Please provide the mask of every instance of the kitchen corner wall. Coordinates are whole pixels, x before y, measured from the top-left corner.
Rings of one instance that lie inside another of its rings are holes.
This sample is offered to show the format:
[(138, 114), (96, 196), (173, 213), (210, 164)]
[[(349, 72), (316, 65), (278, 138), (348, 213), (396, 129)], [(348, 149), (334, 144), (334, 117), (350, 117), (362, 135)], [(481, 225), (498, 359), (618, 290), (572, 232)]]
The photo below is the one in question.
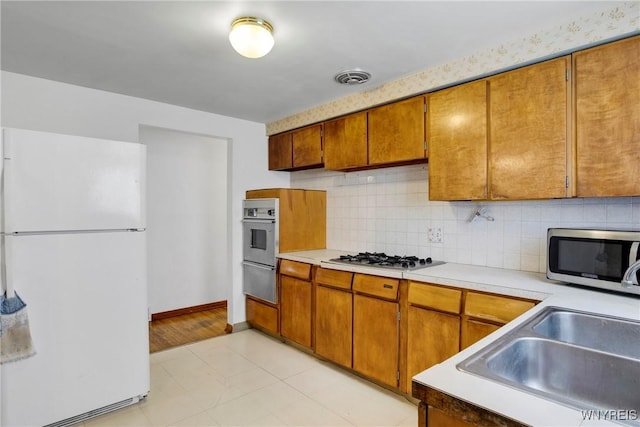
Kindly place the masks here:
[[(347, 173), (317, 170), (295, 172), (291, 174), (291, 187), (327, 190), (327, 247), (349, 251), (377, 251), (401, 255), (415, 255), (452, 262), (534, 272), (546, 272), (546, 232), (549, 227), (575, 227), (640, 228), (640, 197), (571, 199), (507, 202), (437, 202), (428, 200), (428, 165), (418, 165)], [(479, 206), (487, 207), (486, 214), (493, 217), (494, 221), (478, 218), (469, 223), (470, 217)], [(441, 243), (429, 242), (428, 229), (442, 229), (443, 239)]]

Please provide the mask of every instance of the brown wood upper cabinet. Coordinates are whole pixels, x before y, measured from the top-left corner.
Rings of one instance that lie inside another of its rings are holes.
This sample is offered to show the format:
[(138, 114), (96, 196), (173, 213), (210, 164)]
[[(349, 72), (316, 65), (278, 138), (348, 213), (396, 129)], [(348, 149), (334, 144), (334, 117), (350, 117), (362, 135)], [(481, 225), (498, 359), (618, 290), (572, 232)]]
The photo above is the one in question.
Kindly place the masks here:
[(368, 145), (369, 165), (379, 165), (391, 163), (407, 162), (426, 159), (427, 155), (425, 144), (425, 96), (419, 96), (377, 107), (368, 112)]
[(367, 120), (367, 112), (361, 112), (324, 123), (324, 164), (326, 169), (333, 170), (346, 170), (361, 167), (368, 164)]
[(457, 86), (432, 93), (428, 97), (428, 109), (427, 118), (428, 122), (429, 166), (429, 194), (431, 200), (485, 200), (488, 194), (487, 171), (487, 81), (483, 80)]
[(296, 170), (323, 167), (322, 124), (318, 124), (293, 131), (275, 135), (269, 137), (269, 170)]
[(568, 80), (571, 63), (570, 57), (566, 56), (494, 76), (489, 79), (489, 126), (490, 132), (489, 155), (490, 196), (491, 200), (561, 198), (571, 196), (567, 188), (571, 148), (569, 133), (570, 86)]
[(350, 115), (324, 123), (324, 145), (325, 151), (324, 164), (326, 169), (337, 170), (351, 170), (388, 165), (409, 163), (426, 161), (425, 136), (425, 96), (419, 96), (378, 107), (371, 110)]
[(292, 142), (292, 133), (288, 132), (283, 134), (274, 135), (269, 137), (268, 145), (269, 157), (269, 170), (286, 170), (291, 169), (293, 165)]
[(293, 169), (317, 167), (323, 167), (322, 136), (322, 125), (318, 124), (295, 131), (292, 134), (293, 156)]
[(577, 169), (577, 197), (630, 196), (640, 195), (640, 181), (638, 177), (640, 173), (640, 35), (631, 38), (585, 50), (574, 54), (574, 87)]
[(428, 138), (430, 157), (430, 200), (513, 200), (558, 198), (572, 196), (567, 186), (568, 178), (571, 174), (571, 146), (568, 129), (570, 105), (570, 89), (568, 78), (571, 62), (567, 56), (503, 73), (478, 81), (439, 91), (429, 95), (428, 122)]

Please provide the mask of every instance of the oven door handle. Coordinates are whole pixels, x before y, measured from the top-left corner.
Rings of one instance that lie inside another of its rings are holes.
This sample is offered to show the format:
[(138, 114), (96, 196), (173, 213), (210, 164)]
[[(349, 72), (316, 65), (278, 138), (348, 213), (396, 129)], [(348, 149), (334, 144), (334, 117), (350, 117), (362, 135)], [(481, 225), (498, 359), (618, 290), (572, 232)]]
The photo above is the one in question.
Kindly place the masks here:
[(242, 264), (251, 267), (253, 267), (267, 270), (274, 271), (276, 267), (262, 264), (255, 263), (250, 261), (243, 261)]
[(274, 219), (246, 219), (246, 218), (242, 220), (243, 223), (247, 223), (252, 224), (250, 223), (256, 224), (275, 223), (276, 223), (276, 220)]

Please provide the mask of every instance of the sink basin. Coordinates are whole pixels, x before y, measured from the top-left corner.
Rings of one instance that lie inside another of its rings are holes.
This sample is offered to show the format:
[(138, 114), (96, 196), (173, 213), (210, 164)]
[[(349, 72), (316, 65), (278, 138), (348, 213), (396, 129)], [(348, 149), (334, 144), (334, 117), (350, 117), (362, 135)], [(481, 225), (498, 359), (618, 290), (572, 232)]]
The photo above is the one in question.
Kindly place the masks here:
[[(612, 410), (635, 411), (630, 414), (640, 414), (640, 322), (553, 307), (548, 307), (529, 320), (456, 365), (459, 370), (471, 373), (570, 407), (585, 410)], [(617, 421), (629, 425), (640, 426), (640, 420)]]
[(560, 341), (633, 358), (640, 359), (640, 323), (617, 318), (553, 308), (546, 312), (541, 321), (533, 325), (533, 331), (543, 336)]
[(640, 409), (640, 361), (611, 355), (540, 338), (518, 338), (487, 358), (486, 363), (487, 375), (503, 379), (511, 383), (563, 402), (575, 407), (588, 408), (613, 408)]

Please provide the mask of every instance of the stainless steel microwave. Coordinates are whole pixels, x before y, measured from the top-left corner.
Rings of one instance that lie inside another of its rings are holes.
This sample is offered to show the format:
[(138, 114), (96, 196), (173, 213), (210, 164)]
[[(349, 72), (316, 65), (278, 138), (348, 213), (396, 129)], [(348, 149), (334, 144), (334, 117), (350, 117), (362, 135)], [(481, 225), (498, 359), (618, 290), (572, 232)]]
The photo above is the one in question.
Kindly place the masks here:
[(619, 292), (631, 293), (640, 295), (640, 286), (638, 286), (640, 275), (637, 271), (640, 267), (636, 262), (640, 259), (640, 231), (550, 228), (547, 235), (548, 252), (547, 263), (547, 278), (555, 280)]

